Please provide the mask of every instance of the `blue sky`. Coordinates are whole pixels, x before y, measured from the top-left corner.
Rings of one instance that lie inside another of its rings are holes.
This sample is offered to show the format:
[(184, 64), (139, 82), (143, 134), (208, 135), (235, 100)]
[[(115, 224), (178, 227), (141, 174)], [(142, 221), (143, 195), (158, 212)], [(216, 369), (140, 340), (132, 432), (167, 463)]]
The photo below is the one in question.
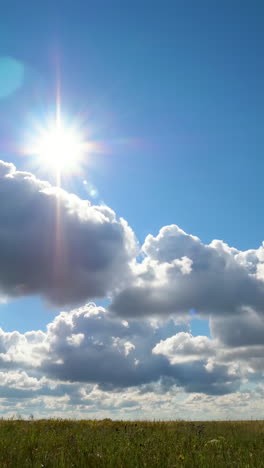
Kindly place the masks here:
[[(263, 115), (264, 103), (263, 84), (264, 64), (262, 51), (264, 38), (263, 23), (264, 6), (261, 1), (153, 1), (68, 1), (22, 2), (9, 0), (1, 5), (0, 37), (0, 159), (12, 163), (20, 170), (32, 172), (40, 179), (54, 184), (54, 174), (46, 172), (41, 165), (36, 169), (31, 157), (19, 154), (20, 145), (33, 130), (32, 120), (43, 122), (56, 108), (56, 81), (59, 69), (61, 80), (62, 113), (69, 117), (81, 116), (94, 139), (104, 144), (104, 151), (95, 155), (87, 155), (87, 165), (82, 174), (63, 180), (63, 188), (78, 195), (82, 199), (91, 198), (92, 203), (104, 203), (129, 222), (141, 246), (149, 234), (156, 237), (163, 226), (176, 224), (186, 233), (199, 237), (204, 245), (217, 238), (240, 251), (257, 250), (263, 241), (264, 222), (262, 214), (263, 196)], [(55, 304), (40, 289), (32, 294), (10, 295), (7, 302), (0, 305), (0, 326), (6, 332), (44, 329), (61, 310), (71, 310), (75, 304)], [(190, 326), (194, 336), (210, 337), (209, 327), (211, 299), (197, 305), (202, 320), (193, 320)], [(95, 187), (97, 195), (93, 199), (87, 192), (83, 180)], [(173, 365), (174, 360), (166, 349), (166, 355)], [(105, 304), (102, 294), (98, 304)], [(160, 344), (158, 354), (165, 352)], [(190, 307), (197, 307), (194, 299)], [(77, 299), (76, 306), (82, 305)], [(253, 305), (246, 301), (245, 306)], [(19, 222), (17, 234), (19, 240)]]
[[(241, 248), (256, 247), (262, 240), (263, 225), (260, 214), (262, 202), (262, 165), (263, 61), (261, 55), (263, 42), (262, 19), (263, 7), (260, 2), (254, 2), (254, 7), (247, 2), (221, 2), (218, 6), (208, 2), (165, 2), (164, 7), (158, 2), (76, 2), (47, 2), (41, 5), (27, 0), (20, 8), (18, 2), (10, 2), (2, 9), (1, 42), (1, 55), (14, 57), (30, 70), (24, 84), (13, 97), (1, 102), (4, 119), (9, 121), (10, 135), (14, 140), (22, 134), (26, 115), (47, 104), (52, 106), (56, 73), (54, 61), (57, 55), (61, 65), (63, 104), (68, 112), (90, 112), (101, 139), (132, 139), (140, 142), (114, 148), (112, 155), (106, 155), (92, 175), (103, 199), (119, 213), (127, 218), (141, 240), (150, 232), (155, 233), (162, 226), (175, 221), (189, 232), (194, 232), (205, 241), (218, 237)], [(14, 121), (14, 106), (22, 122)], [(10, 160), (20, 164), (14, 155), (9, 155)]]

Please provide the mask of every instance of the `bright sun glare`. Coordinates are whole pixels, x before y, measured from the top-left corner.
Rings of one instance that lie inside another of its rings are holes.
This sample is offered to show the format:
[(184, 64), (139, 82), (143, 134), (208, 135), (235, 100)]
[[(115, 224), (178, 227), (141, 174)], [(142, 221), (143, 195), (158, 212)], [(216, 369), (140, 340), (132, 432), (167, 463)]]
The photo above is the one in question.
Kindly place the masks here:
[(71, 172), (77, 169), (84, 155), (85, 145), (77, 131), (73, 129), (65, 127), (61, 121), (55, 123), (54, 127), (44, 130), (38, 138), (36, 145), (33, 150), (36, 155), (41, 158), (41, 162), (50, 169), (61, 172)]
[(81, 131), (82, 127), (78, 121), (73, 121), (69, 124), (65, 124), (61, 116), (60, 107), (58, 106), (55, 117), (51, 119), (45, 124), (36, 123), (34, 131), (24, 147), (23, 154), (31, 154), (34, 158), (34, 164), (43, 170), (51, 173), (56, 177), (57, 185), (60, 185), (62, 175), (72, 175), (80, 173), (87, 158), (87, 153), (92, 153), (97, 152), (99, 146), (96, 142), (85, 140), (84, 135)]
[[(68, 119), (62, 115), (61, 108), (61, 100), (60, 81), (58, 76), (56, 87), (56, 106), (54, 115), (44, 121), (34, 121), (30, 134), (23, 143), (22, 154), (32, 155), (32, 162), (37, 168), (50, 173), (55, 176), (57, 186), (61, 186), (62, 176), (77, 175), (81, 175), (84, 165), (91, 162), (87, 156), (100, 152), (104, 146), (98, 141), (91, 140), (91, 128), (87, 128), (86, 118), (79, 113), (78, 117)], [(88, 133), (90, 137), (87, 139)]]

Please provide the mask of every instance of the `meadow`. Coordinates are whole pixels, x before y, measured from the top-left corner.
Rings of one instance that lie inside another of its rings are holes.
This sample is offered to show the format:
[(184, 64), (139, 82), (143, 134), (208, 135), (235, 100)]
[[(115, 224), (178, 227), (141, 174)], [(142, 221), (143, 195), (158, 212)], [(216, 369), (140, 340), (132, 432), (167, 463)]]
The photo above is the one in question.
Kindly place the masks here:
[(178, 421), (174, 422), (122, 421), (114, 421), (106, 419), (101, 421), (93, 420), (49, 420), (26, 421), (22, 420), (0, 420), (0, 467), (34, 467), (39, 468), (74, 467), (137, 468), (148, 467), (152, 468), (187, 467), (264, 467), (264, 421), (212, 422), (190, 422)]

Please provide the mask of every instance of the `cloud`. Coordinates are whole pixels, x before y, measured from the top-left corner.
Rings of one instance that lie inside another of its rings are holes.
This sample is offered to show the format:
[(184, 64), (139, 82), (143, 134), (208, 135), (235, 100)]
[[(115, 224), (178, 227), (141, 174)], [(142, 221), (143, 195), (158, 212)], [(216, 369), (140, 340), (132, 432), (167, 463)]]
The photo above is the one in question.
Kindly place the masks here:
[(194, 308), (201, 316), (233, 316), (243, 314), (244, 308), (251, 308), (259, 314), (263, 314), (264, 292), (264, 247), (243, 252), (231, 247), (219, 240), (213, 240), (209, 245), (203, 244), (199, 238), (186, 233), (176, 225), (164, 226), (157, 236), (148, 235), (141, 249), (142, 259), (138, 259), (138, 248), (134, 233), (125, 221), (117, 218), (113, 210), (106, 206), (91, 205), (90, 202), (37, 179), (30, 173), (17, 171), (12, 164), (0, 162), (0, 190), (1, 194), (0, 217), (0, 293), (2, 297), (15, 297), (23, 295), (40, 294), (54, 304), (65, 305), (77, 305), (89, 299), (108, 296), (112, 298), (110, 309), (113, 314), (124, 317), (167, 316), (175, 314), (181, 317)]
[[(179, 411), (185, 394), (192, 393), (184, 402), (184, 409), (198, 415), (197, 405), (201, 403), (208, 413), (213, 414), (215, 404), (219, 415), (230, 401), (239, 412), (239, 405), (250, 407), (248, 396), (252, 394), (257, 402), (261, 391), (244, 392), (239, 390), (245, 385), (255, 385), (263, 378), (264, 330), (263, 322), (264, 298), (264, 246), (242, 252), (217, 239), (206, 245), (197, 237), (186, 233), (176, 225), (164, 226), (156, 237), (148, 234), (139, 252), (135, 235), (126, 222), (106, 206), (98, 206), (37, 179), (30, 173), (17, 171), (13, 165), (0, 161), (0, 298), (4, 299), (26, 295), (39, 294), (52, 303), (65, 306), (82, 303), (88, 298), (107, 297), (111, 300), (108, 310), (91, 303), (68, 312), (61, 312), (47, 327), (46, 331), (6, 332), (0, 329), (0, 406), (20, 410), (20, 399), (27, 399), (26, 407), (35, 409), (41, 405), (49, 412), (77, 411), (81, 415), (84, 410), (95, 416), (98, 410), (102, 417), (118, 411), (119, 415), (135, 414), (147, 405), (146, 414), (152, 415), (160, 404), (161, 415), (170, 416), (172, 406)], [(190, 335), (191, 308), (196, 311), (196, 317), (209, 318), (211, 337)], [(172, 400), (175, 394), (181, 394), (179, 401), (173, 406)]]
[(123, 219), (117, 219), (114, 211), (106, 206), (97, 206), (39, 180), (30, 173), (17, 171), (13, 165), (0, 161), (0, 195), (1, 199), (0, 210), (0, 289), (1, 295), (12, 297), (35, 294), (40, 294), (54, 304), (65, 305), (78, 304), (89, 298), (102, 297), (106, 296), (117, 287), (130, 275), (129, 262), (136, 254), (137, 246), (134, 234)]
[[(177, 415), (201, 418), (202, 414), (209, 414), (213, 417), (225, 414), (227, 401), (234, 401), (234, 408), (239, 407), (239, 401), (252, 408), (253, 414), (256, 409), (252, 402), (245, 403), (244, 393), (238, 390), (249, 382), (255, 384), (262, 380), (263, 370), (263, 346), (225, 346), (218, 337), (193, 336), (187, 331), (188, 324), (177, 325), (172, 319), (160, 321), (144, 320), (124, 320), (114, 316), (105, 309), (91, 303), (69, 312), (61, 312), (47, 327), (46, 331), (32, 331), (24, 333), (0, 331), (0, 402), (2, 414), (13, 412), (34, 413), (45, 416), (50, 415), (63, 416), (63, 411), (69, 416), (79, 417), (83, 414), (92, 417), (138, 417), (143, 414), (147, 417), (153, 417), (153, 412), (163, 418), (169, 418), (174, 409)], [(260, 402), (260, 397), (252, 391), (254, 398)], [(227, 395), (221, 400), (217, 395)]]
[(193, 337), (188, 333), (179, 331), (179, 327), (172, 320), (157, 324), (148, 320), (126, 322), (113, 316), (105, 309), (94, 304), (90, 304), (70, 312), (61, 312), (47, 327), (47, 332), (34, 331), (23, 334), (16, 332), (0, 332), (0, 367), (11, 370), (19, 369), (34, 372), (49, 379), (58, 381), (96, 384), (106, 391), (144, 385), (162, 381), (168, 387), (176, 385), (189, 391), (202, 391), (215, 394), (229, 392), (240, 385), (240, 373), (230, 373), (228, 365), (221, 362), (215, 362), (208, 367), (211, 357), (215, 356), (214, 343), (205, 337)]
[(155, 354), (160, 354), (166, 356), (172, 364), (182, 363), (189, 362), (205, 360), (210, 357), (214, 356), (215, 352), (215, 343), (207, 337), (203, 336), (198, 336), (194, 337), (189, 333), (181, 332), (165, 340), (161, 340), (153, 349), (152, 352)]
[(126, 317), (139, 317), (156, 315), (183, 314), (194, 308), (202, 316), (208, 317), (212, 315), (219, 316), (240, 314), (245, 307), (251, 307), (260, 313), (264, 312), (264, 282), (260, 276), (264, 265), (263, 247), (251, 253), (250, 262), (246, 253), (230, 247), (222, 241), (214, 240), (208, 245), (204, 244), (196, 237), (188, 234), (175, 225), (162, 227), (157, 237), (148, 234), (142, 249), (144, 256), (142, 263), (135, 263), (133, 270), (134, 274), (131, 282), (123, 289), (114, 295), (110, 309), (116, 314)]
[(220, 340), (225, 346), (233, 347), (263, 345), (264, 347), (264, 323), (262, 314), (258, 313), (254, 310), (250, 308), (246, 308), (241, 310), (240, 314), (238, 315), (228, 317), (212, 317), (210, 320), (210, 328), (212, 336)]
[(143, 394), (139, 388), (133, 387), (125, 391), (105, 391), (94, 385), (63, 385), (59, 385), (48, 393), (44, 393), (45, 389), (42, 385), (42, 393), (38, 390), (25, 393), (24, 399), (21, 393), (5, 394), (5, 398), (0, 399), (1, 414), (7, 417), (19, 414), (27, 418), (31, 414), (38, 418), (49, 417), (71, 418), (102, 418), (109, 417), (123, 420), (144, 418), (153, 420), (153, 414), (156, 418), (171, 420), (173, 414), (175, 418), (198, 420), (207, 419), (225, 419), (230, 418), (230, 406), (232, 410), (232, 418), (239, 419), (259, 418), (260, 412), (264, 409), (263, 398), (263, 390), (260, 386), (253, 390), (222, 395), (207, 395), (203, 393), (194, 393), (187, 395), (182, 392), (175, 386), (170, 387), (166, 392), (160, 392), (160, 384), (154, 386)]

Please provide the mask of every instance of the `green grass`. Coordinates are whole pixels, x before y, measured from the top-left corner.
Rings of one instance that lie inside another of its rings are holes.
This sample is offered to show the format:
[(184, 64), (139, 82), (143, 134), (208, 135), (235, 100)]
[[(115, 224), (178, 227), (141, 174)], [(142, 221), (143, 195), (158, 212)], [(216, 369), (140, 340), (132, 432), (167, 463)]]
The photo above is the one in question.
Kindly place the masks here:
[(223, 468), (228, 467), (264, 467), (264, 421), (190, 423), (192, 422), (138, 422), (112, 421), (107, 419), (102, 421), (41, 420), (37, 421), (9, 420), (0, 420), (0, 467), (35, 467), (39, 468), (74, 467), (140, 468), (145, 467), (219, 467)]

